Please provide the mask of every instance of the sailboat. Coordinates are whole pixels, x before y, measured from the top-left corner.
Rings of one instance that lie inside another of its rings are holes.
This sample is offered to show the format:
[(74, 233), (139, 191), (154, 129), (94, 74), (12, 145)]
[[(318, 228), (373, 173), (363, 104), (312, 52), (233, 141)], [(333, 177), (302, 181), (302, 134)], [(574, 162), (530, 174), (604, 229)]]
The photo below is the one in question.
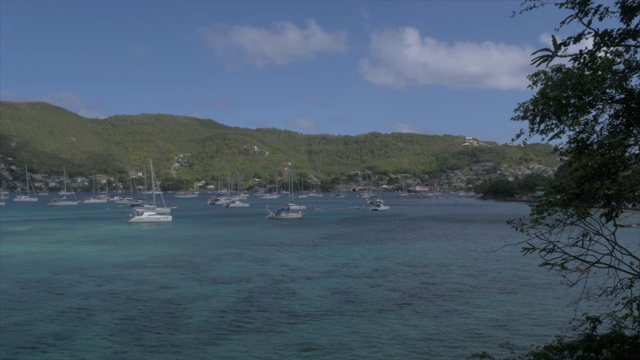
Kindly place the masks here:
[(108, 195), (104, 194), (102, 194), (98, 195), (97, 193), (96, 178), (95, 171), (93, 171), (93, 196), (85, 198), (81, 203), (86, 204), (107, 203), (108, 199)]
[[(66, 170), (66, 166), (63, 169), (63, 190), (58, 193), (65, 196), (61, 198), (56, 198), (49, 200), (48, 205), (51, 206), (62, 206), (77, 205), (81, 202), (76, 199), (75, 192), (72, 191), (71, 187), (68, 183), (68, 180)], [(68, 200), (65, 195), (73, 195), (74, 200)]]
[(297, 205), (293, 202), (293, 198), (292, 179), (290, 171), (289, 174), (289, 202), (284, 205), (274, 212), (267, 205), (267, 213), (268, 211), (267, 219), (295, 219), (302, 218), (303, 213), (302, 212), (303, 206)]
[(152, 160), (150, 160), (153, 204), (139, 207), (134, 210), (130, 216), (129, 223), (147, 223), (168, 222), (172, 222), (172, 216), (169, 215), (171, 208), (167, 208), (161, 193), (160, 195), (163, 203), (163, 207), (156, 207), (156, 196), (155, 192), (156, 186), (155, 177)]
[(59, 191), (58, 194), (61, 195), (69, 195), (76, 194), (69, 188), (67, 188), (67, 184), (68, 180), (66, 171), (66, 167), (63, 167), (63, 190)]
[[(34, 196), (30, 196), (30, 189), (29, 174), (27, 169), (27, 165), (25, 165), (25, 183), (27, 194), (25, 195), (18, 195), (12, 200), (15, 202), (37, 202), (38, 198)], [(35, 194), (35, 189), (34, 192)]]
[(0, 195), (8, 195), (9, 193), (9, 192), (6, 187), (6, 180), (3, 180), (2, 183), (2, 188), (0, 190)]
[(370, 208), (371, 211), (383, 211), (388, 210), (391, 208), (387, 205), (385, 205), (381, 195), (379, 196), (373, 194), (373, 189), (375, 189), (374, 179), (372, 175), (372, 181), (370, 194), (369, 194), (367, 203), (372, 205)]
[(296, 204), (294, 201), (293, 179), (291, 172), (289, 172), (289, 192), (288, 197), (289, 195), (288, 201), (285, 205), (285, 207), (287, 207), (291, 210), (305, 210), (307, 206)]

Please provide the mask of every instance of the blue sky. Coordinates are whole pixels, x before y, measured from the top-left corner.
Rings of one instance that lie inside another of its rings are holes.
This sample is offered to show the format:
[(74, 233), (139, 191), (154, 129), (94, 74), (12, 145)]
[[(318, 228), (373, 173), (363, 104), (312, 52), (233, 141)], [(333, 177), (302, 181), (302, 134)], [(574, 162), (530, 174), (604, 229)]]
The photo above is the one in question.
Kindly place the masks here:
[(544, 40), (552, 32), (562, 14), (552, 9), (511, 17), (512, 11), (520, 9), (520, 1), (207, 1), (0, 1), (0, 98), (11, 101), (47, 101), (92, 119), (121, 114), (164, 113), (212, 119), (226, 125), (247, 128), (269, 127), (309, 134), (357, 135), (372, 132), (409, 132), (440, 135), (453, 134), (506, 143), (524, 124), (510, 121), (515, 105), (529, 98), (526, 76), (534, 70), (529, 64), (532, 52), (547, 45)]

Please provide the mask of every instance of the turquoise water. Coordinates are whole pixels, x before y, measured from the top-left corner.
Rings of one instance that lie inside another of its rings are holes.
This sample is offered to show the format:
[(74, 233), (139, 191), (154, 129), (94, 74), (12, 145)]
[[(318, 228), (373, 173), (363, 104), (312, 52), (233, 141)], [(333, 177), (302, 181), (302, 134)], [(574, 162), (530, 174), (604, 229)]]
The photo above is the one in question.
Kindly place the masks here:
[(528, 212), (525, 204), (489, 202), (462, 198), (425, 199), (387, 197), (389, 212), (370, 212), (361, 199), (299, 199), (309, 207), (301, 220), (267, 220), (265, 206), (277, 207), (279, 200), (250, 199), (251, 208), (229, 209), (206, 204), (206, 196), (195, 199), (173, 199), (169, 193), (164, 198), (181, 206), (173, 211), (174, 222), (166, 224), (127, 224), (129, 208), (110, 204), (46, 207), (46, 200), (33, 204), (9, 203), (0, 209), (0, 358), (7, 359), (462, 359), (484, 350), (500, 356), (499, 345), (507, 341), (519, 347), (543, 343), (566, 330), (573, 315), (576, 291), (564, 289), (557, 276), (537, 267), (537, 258), (521, 256), (518, 246), (505, 246), (523, 239), (505, 224), (506, 219)]

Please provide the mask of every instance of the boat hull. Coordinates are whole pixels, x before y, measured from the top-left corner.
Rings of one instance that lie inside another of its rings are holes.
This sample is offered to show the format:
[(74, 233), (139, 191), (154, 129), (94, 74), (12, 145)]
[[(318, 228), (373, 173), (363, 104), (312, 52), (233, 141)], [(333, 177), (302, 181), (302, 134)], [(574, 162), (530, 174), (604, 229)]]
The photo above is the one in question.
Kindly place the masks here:
[(131, 217), (128, 223), (161, 223), (172, 222), (172, 215), (158, 214), (154, 212), (146, 211), (138, 211)]
[(18, 196), (13, 199), (14, 202), (37, 202), (38, 200), (38, 198), (34, 197), (22, 196)]

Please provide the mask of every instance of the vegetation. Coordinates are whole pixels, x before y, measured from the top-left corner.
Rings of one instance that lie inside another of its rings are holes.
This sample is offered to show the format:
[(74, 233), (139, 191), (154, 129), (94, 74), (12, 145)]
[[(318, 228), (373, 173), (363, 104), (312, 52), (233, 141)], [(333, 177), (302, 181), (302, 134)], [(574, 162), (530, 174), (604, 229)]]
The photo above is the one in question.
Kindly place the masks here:
[(495, 180), (491, 179), (486, 180), (474, 188), (476, 193), (483, 194), (484, 198), (505, 199), (512, 199), (518, 195), (525, 200), (535, 200), (544, 193), (545, 189), (551, 185), (552, 179), (541, 174), (530, 174), (522, 178), (511, 181), (504, 179), (499, 179)]
[(149, 160), (153, 158), (156, 175), (163, 183), (178, 187), (202, 180), (215, 184), (221, 179), (226, 182), (227, 178), (239, 176), (246, 181), (253, 178), (264, 178), (274, 180), (276, 176), (284, 176), (285, 163), (292, 163), (295, 177), (331, 184), (353, 172), (362, 171), (388, 176), (407, 174), (419, 179), (425, 174), (436, 176), (483, 162), (517, 165), (539, 164), (551, 167), (557, 166), (557, 158), (551, 152), (552, 146), (540, 144), (521, 146), (498, 145), (492, 142), (480, 142), (478, 146), (464, 146), (465, 136), (436, 136), (398, 133), (384, 134), (374, 132), (357, 136), (305, 135), (290, 131), (264, 128), (253, 130), (226, 126), (210, 120), (160, 114), (120, 115), (100, 120), (84, 118), (61, 108), (45, 103), (1, 102), (0, 154), (15, 159), (18, 164), (28, 163), (30, 171), (38, 173), (60, 174), (65, 165), (69, 176), (90, 174), (94, 171), (104, 174), (120, 174), (122, 180), (130, 173), (144, 173)]
[[(534, 204), (528, 217), (512, 220), (511, 225), (529, 237), (522, 252), (541, 256), (542, 266), (558, 272), (573, 286), (583, 286), (585, 290), (580, 301), (597, 300), (606, 306), (585, 317), (584, 329), (573, 338), (562, 337), (521, 357), (513, 355), (513, 359), (636, 359), (640, 351), (640, 299), (638, 282), (640, 278), (640, 256), (637, 242), (625, 243), (618, 238), (617, 220), (630, 204), (638, 204), (640, 198), (640, 2), (635, 0), (595, 3), (591, 0), (568, 0), (552, 3), (541, 0), (528, 0), (523, 3), (525, 13), (550, 5), (570, 12), (556, 31), (577, 29), (575, 34), (562, 39), (552, 38), (552, 47), (537, 51), (532, 63), (542, 68), (529, 76), (530, 86), (535, 92), (531, 99), (518, 105), (513, 120), (528, 123), (528, 128), (522, 130), (518, 138), (538, 136), (557, 141), (554, 151), (564, 159), (562, 166), (540, 200)], [(484, 352), (474, 358), (492, 358)]]

